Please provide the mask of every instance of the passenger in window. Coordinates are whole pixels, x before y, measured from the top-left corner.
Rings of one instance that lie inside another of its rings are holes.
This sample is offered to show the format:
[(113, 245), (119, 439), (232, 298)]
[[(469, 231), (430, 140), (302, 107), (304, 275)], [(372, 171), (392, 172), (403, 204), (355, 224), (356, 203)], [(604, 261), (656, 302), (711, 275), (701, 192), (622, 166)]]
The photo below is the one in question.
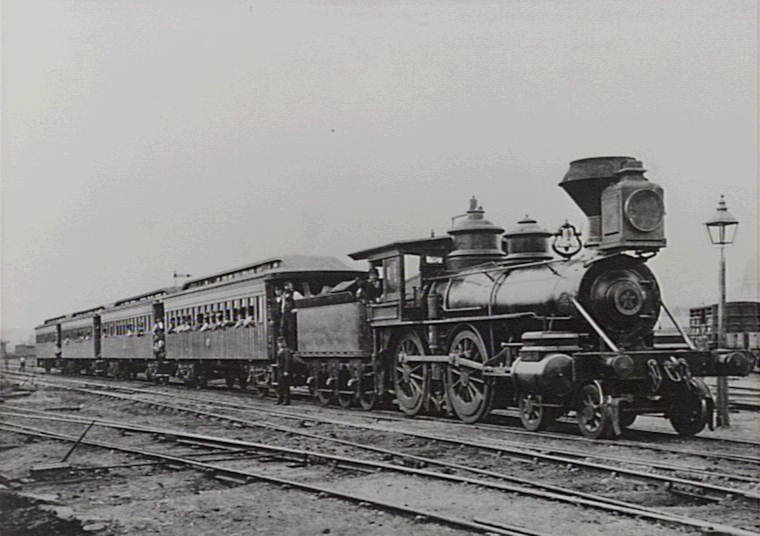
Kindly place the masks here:
[(208, 316), (208, 315), (204, 317), (204, 321), (199, 331), (203, 332), (212, 329), (212, 322), (210, 316)]
[(254, 306), (249, 306), (247, 310), (247, 314), (243, 322), (242, 326), (247, 328), (253, 326), (255, 323), (255, 310)]
[(286, 281), (284, 284), (283, 295), (290, 295), (293, 300), (299, 300), (304, 298), (303, 294), (296, 289), (291, 281)]
[(243, 323), (245, 318), (243, 309), (236, 309), (234, 314), (235, 320), (236, 318), (233, 328), (237, 329), (243, 326)]

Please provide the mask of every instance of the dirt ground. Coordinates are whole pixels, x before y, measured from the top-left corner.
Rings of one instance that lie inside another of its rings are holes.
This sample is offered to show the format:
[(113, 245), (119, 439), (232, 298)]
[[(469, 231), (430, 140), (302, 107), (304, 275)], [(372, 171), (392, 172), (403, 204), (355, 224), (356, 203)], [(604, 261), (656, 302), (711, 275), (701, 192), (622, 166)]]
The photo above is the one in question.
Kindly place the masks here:
[[(416, 536), (466, 534), (464, 530), (449, 528), (426, 520), (406, 517), (365, 505), (262, 482), (239, 485), (223, 482), (193, 470), (174, 470), (116, 451), (80, 446), (69, 460), (74, 468), (123, 464), (142, 464), (105, 471), (68, 472), (47, 481), (29, 479), (30, 469), (38, 465), (60, 461), (70, 446), (61, 442), (31, 438), (0, 430), (0, 536), (97, 534), (105, 536), (152, 534), (178, 536), (272, 534), (388, 535), (410, 533)], [(665, 535), (695, 533), (631, 518), (606, 515), (565, 504), (541, 501), (509, 493), (385, 473), (339, 475), (331, 467), (317, 466), (304, 471), (273, 463), (267, 469), (278, 476), (295, 476), (358, 496), (392, 499), (395, 503), (497, 523), (527, 527), (548, 534), (606, 535), (611, 534)], [(68, 413), (92, 417), (123, 419), (158, 427), (179, 428), (249, 440), (267, 440), (268, 435), (222, 423), (172, 414), (134, 404), (116, 403), (93, 397), (62, 391), (40, 389), (29, 396), (8, 399), (0, 408), (29, 407), (40, 409), (69, 408)], [(757, 442), (759, 437), (757, 413), (743, 412), (733, 414), (733, 429), (703, 433), (710, 436), (725, 435)], [(139, 434), (124, 434), (95, 427), (87, 438), (151, 447), (150, 441)], [(747, 518), (746, 506), (721, 501), (704, 511), (720, 513), (723, 520), (730, 520), (729, 510)], [(644, 418), (635, 427), (642, 429), (667, 429), (667, 420)], [(62, 423), (53, 428), (72, 435), (81, 432), (83, 425)], [(613, 479), (593, 483), (594, 491), (619, 486)], [(629, 491), (653, 494), (649, 484), (634, 485)], [(298, 410), (324, 412), (323, 408), (297, 403)], [(429, 455), (444, 454), (445, 447), (428, 447)], [(283, 438), (282, 444), (300, 446), (297, 438)], [(758, 515), (753, 522), (744, 518), (742, 525), (758, 526)], [(47, 424), (29, 419), (26, 425), (43, 427)], [(550, 475), (538, 468), (534, 473), (542, 479)], [(579, 475), (578, 486), (590, 488), (581, 482), (591, 477)], [(378, 434), (377, 444), (393, 441)], [(488, 467), (487, 456), (478, 464)], [(424, 429), (442, 425), (425, 423)], [(231, 462), (243, 468), (246, 462)], [(333, 433), (327, 426), (321, 432)]]

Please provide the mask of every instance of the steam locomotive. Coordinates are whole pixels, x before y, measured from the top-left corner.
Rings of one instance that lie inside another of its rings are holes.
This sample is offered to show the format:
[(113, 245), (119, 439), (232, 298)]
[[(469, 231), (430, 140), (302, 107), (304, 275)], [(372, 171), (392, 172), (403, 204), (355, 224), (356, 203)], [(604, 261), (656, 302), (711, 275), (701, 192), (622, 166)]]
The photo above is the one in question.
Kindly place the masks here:
[[(318, 397), (325, 404), (332, 398), (347, 406), (355, 398), (366, 408), (372, 407), (378, 394), (391, 387), (399, 408), (408, 415), (434, 410), (450, 411), (467, 423), (480, 420), (494, 407), (517, 406), (523, 425), (530, 430), (542, 430), (566, 412), (575, 412), (581, 433), (591, 438), (618, 435), (641, 413), (666, 413), (677, 433), (693, 436), (713, 421), (714, 402), (701, 376), (749, 374), (752, 360), (742, 352), (714, 353), (698, 351), (683, 330), (681, 344), (658, 345), (653, 331), (662, 310), (673, 319), (661, 298), (658, 282), (645, 262), (665, 246), (663, 188), (647, 180), (641, 162), (629, 157), (601, 157), (573, 161), (560, 185), (588, 216), (589, 235), (584, 248), (574, 227), (567, 223), (554, 235), (527, 217), (507, 232), (485, 219), (484, 212), (473, 198), (468, 210), (443, 237), (401, 241), (351, 254), (352, 259), (365, 260), (384, 274), (385, 292), (380, 302), (361, 307), (350, 301), (338, 305), (335, 296), (316, 297), (299, 304), (299, 351), (305, 359), (312, 359), (309, 378)], [(346, 325), (345, 318), (355, 318), (354, 330), (332, 328)]]
[[(278, 333), (275, 288), (287, 278), (307, 297), (297, 301), (297, 354), (302, 367), (298, 376), (321, 404), (359, 405), (368, 410), (389, 399), (410, 417), (422, 412), (450, 412), (466, 423), (477, 422), (493, 408), (517, 407), (523, 426), (532, 431), (544, 429), (565, 413), (574, 413), (581, 433), (592, 438), (617, 436), (642, 413), (665, 414), (679, 435), (694, 435), (713, 423), (714, 402), (701, 376), (748, 375), (754, 363), (745, 352), (698, 351), (684, 331), (676, 344), (660, 344), (653, 331), (662, 310), (676, 324), (661, 298), (658, 282), (645, 262), (665, 246), (663, 189), (646, 178), (642, 163), (632, 157), (597, 157), (573, 161), (560, 184), (587, 216), (589, 233), (584, 245), (576, 228), (567, 222), (555, 233), (548, 232), (527, 216), (506, 232), (489, 221), (473, 197), (466, 213), (455, 218), (447, 235), (392, 243), (349, 254), (382, 274), (383, 291), (378, 300), (357, 299), (353, 288), (359, 274), (332, 262), (327, 268), (301, 257), (298, 270), (288, 270), (286, 261), (245, 267), (186, 283), (182, 288), (150, 293), (127, 302), (131, 307), (143, 306), (147, 326), (160, 321), (171, 326), (185, 318), (202, 320), (210, 315), (232, 322), (252, 312), (257, 331), (231, 330), (153, 333), (153, 355), (103, 353), (101, 342), (86, 358), (68, 357), (61, 343), (62, 323), (84, 320), (70, 316), (50, 320), (38, 328), (43, 366), (67, 366), (74, 371), (141, 372), (159, 380), (173, 376), (195, 385), (220, 376), (244, 388), (250, 384), (263, 391), (278, 383), (273, 340)], [(85, 312), (84, 324), (90, 318), (92, 338), (103, 338), (102, 319), (125, 307), (123, 303)]]

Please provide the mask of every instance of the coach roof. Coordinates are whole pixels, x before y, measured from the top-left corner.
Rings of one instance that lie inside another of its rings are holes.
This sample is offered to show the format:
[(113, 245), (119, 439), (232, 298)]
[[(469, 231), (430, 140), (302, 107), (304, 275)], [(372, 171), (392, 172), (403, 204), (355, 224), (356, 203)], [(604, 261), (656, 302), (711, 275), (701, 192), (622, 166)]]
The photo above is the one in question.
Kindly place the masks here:
[(259, 274), (275, 275), (281, 273), (322, 271), (320, 272), (351, 272), (355, 271), (340, 260), (334, 257), (326, 256), (296, 255), (285, 255), (287, 256), (274, 257), (191, 280), (187, 282), (182, 286), (183, 291), (188, 289)]

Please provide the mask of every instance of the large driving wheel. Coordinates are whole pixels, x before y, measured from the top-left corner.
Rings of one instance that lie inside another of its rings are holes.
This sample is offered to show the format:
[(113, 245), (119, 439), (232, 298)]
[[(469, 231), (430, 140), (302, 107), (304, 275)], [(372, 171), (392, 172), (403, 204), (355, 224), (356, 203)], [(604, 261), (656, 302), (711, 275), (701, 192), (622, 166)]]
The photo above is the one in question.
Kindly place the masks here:
[[(456, 415), (463, 421), (467, 423), (474, 423), (487, 414), (490, 409), (492, 397), (492, 388), (491, 381), (483, 376), (482, 371), (464, 366), (454, 366), (450, 365), (446, 368), (445, 381), (445, 387), (450, 406)], [(459, 332), (454, 338), (451, 344), (449, 353), (463, 358), (481, 363), (485, 363), (488, 358), (484, 343), (478, 333), (468, 328)]]
[(424, 404), (428, 386), (428, 369), (425, 363), (417, 362), (409, 362), (404, 359), (408, 356), (424, 355), (424, 345), (418, 336), (412, 331), (403, 336), (397, 345), (394, 354), (394, 387), (399, 409), (407, 415), (414, 416), (420, 411)]
[(611, 428), (611, 421), (608, 412), (603, 403), (603, 394), (601, 386), (597, 381), (586, 385), (582, 389), (580, 395), (580, 401), (577, 410), (577, 423), (582, 434), (587, 437), (594, 439), (602, 438), (607, 436)]
[(543, 406), (543, 399), (541, 395), (525, 393), (519, 395), (518, 402), (519, 415), (524, 428), (530, 431), (538, 431), (543, 430), (556, 421), (560, 414), (559, 408), (549, 407)]

